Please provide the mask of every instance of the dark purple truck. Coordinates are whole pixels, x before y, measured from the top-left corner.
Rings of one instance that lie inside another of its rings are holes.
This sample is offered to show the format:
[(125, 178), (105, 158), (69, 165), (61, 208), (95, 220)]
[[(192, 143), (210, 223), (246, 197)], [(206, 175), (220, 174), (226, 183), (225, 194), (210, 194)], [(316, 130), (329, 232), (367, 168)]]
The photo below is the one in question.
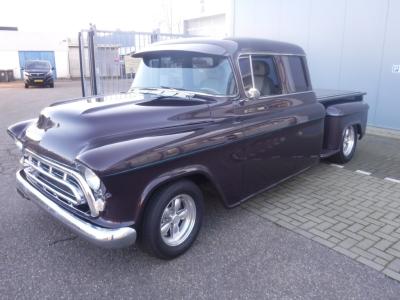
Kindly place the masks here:
[(138, 236), (145, 247), (153, 254), (162, 258), (172, 258), (185, 252), (194, 242), (202, 223), (204, 190), (215, 192), (226, 207), (233, 207), (318, 163), (321, 158), (328, 158), (341, 164), (352, 159), (358, 139), (365, 134), (368, 107), (360, 92), (316, 91), (312, 89), (304, 51), (296, 45), (259, 39), (186, 39), (155, 44), (145, 51), (136, 54), (142, 61), (129, 93), (102, 97), (91, 97), (60, 102), (45, 108), (37, 119), (21, 122), (9, 127), (8, 132), (21, 150), (21, 168), (17, 173), (17, 188), (22, 196), (35, 202), (77, 234), (100, 246), (115, 248), (132, 245)]

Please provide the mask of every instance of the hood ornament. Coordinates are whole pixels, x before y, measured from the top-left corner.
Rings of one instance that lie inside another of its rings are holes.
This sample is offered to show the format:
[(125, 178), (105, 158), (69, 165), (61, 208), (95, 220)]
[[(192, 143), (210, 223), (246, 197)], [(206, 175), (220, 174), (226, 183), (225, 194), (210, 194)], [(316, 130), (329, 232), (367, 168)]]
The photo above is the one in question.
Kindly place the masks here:
[(25, 135), (30, 139), (34, 141), (39, 142), (42, 138), (46, 131), (54, 127), (59, 127), (57, 126), (59, 125), (52, 121), (50, 117), (45, 115), (43, 112), (39, 117), (36, 123), (32, 123), (27, 129)]

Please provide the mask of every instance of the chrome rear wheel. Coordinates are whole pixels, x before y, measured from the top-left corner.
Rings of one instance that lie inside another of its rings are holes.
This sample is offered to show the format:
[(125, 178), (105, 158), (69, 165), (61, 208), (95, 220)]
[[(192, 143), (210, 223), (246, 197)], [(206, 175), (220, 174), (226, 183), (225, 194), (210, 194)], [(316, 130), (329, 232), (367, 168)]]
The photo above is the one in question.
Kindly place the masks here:
[(331, 161), (336, 163), (343, 164), (349, 162), (352, 158), (355, 152), (358, 136), (357, 127), (354, 125), (350, 125), (345, 128), (342, 132), (341, 140), (339, 145), (340, 147), (337, 153), (329, 158)]
[(343, 154), (347, 157), (352, 153), (355, 145), (355, 138), (356, 136), (354, 126), (350, 126), (346, 128), (344, 132), (343, 143)]

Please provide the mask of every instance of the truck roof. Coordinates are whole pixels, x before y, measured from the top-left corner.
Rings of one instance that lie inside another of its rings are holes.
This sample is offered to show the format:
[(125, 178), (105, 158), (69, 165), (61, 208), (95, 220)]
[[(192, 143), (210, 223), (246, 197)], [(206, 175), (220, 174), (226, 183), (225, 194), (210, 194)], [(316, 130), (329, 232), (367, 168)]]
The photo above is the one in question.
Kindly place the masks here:
[(301, 47), (294, 44), (284, 42), (255, 38), (226, 38), (222, 39), (210, 38), (185, 38), (180, 39), (164, 41), (152, 44), (147, 48), (142, 51), (136, 53), (132, 56), (140, 57), (148, 53), (163, 51), (186, 51), (204, 53), (216, 55), (231, 56), (236, 56), (241, 53), (267, 52), (277, 54), (305, 55), (304, 51)]

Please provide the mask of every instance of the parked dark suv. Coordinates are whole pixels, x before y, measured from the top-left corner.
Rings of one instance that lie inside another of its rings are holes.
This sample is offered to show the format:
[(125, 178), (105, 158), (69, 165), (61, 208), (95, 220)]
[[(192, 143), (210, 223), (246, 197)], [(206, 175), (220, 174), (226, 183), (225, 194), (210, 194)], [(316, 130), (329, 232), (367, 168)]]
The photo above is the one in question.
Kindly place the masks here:
[(48, 86), (54, 89), (54, 84), (53, 71), (54, 69), (48, 61), (42, 60), (32, 60), (26, 62), (23, 75), (24, 75), (24, 80), (25, 88), (29, 88), (29, 86)]

